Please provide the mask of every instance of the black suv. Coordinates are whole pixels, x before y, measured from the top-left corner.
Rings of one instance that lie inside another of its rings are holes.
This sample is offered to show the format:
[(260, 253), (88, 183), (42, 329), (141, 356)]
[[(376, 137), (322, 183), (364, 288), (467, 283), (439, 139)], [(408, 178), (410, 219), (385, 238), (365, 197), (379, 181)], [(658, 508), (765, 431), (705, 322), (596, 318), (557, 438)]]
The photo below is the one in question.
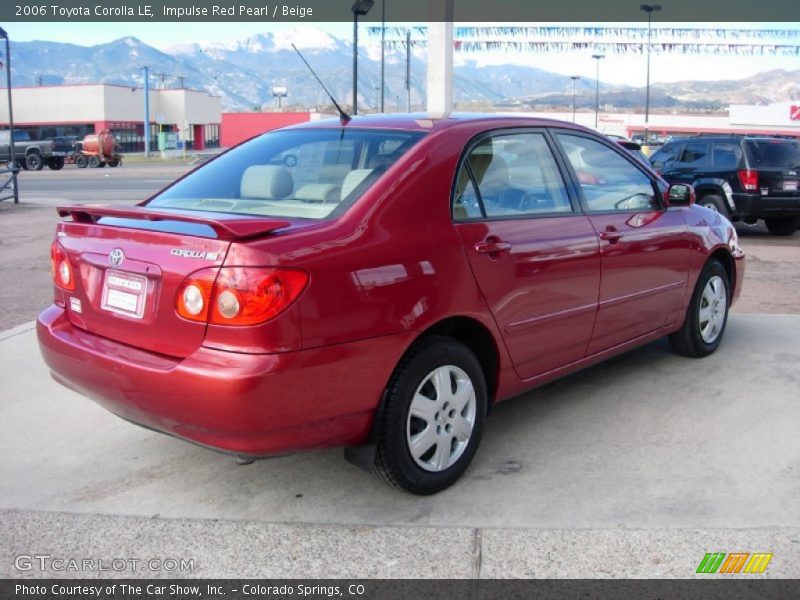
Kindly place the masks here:
[(751, 224), (762, 218), (771, 234), (784, 236), (792, 235), (800, 226), (800, 141), (784, 138), (726, 135), (692, 137), (668, 142), (650, 157), (651, 165), (670, 183), (688, 183), (694, 186), (698, 204), (722, 213), (734, 221), (743, 221)]

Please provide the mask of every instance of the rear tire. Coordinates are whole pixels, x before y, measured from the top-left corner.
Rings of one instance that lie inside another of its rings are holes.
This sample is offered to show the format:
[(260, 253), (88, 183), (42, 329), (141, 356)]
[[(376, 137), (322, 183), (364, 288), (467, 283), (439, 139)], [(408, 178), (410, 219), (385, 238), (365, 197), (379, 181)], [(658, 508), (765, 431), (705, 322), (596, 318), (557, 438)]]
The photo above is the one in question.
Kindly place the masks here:
[(107, 164), (110, 168), (114, 168), (118, 166), (120, 163), (121, 162), (117, 159), (111, 159), (109, 160), (108, 160)]
[(714, 352), (720, 344), (726, 327), (730, 300), (730, 284), (727, 273), (721, 263), (715, 259), (710, 259), (702, 270), (695, 287), (682, 328), (668, 337), (673, 351), (680, 355), (697, 358), (706, 356)]
[(75, 164), (77, 168), (81, 168), (82, 169), (87, 167), (88, 163), (88, 159), (86, 156), (80, 155), (75, 158)]
[(44, 161), (41, 155), (35, 152), (30, 153), (32, 154), (27, 155), (25, 161), (25, 165), (28, 170), (38, 171), (42, 170), (44, 165)]
[(101, 162), (98, 156), (90, 156), (88, 159), (88, 166), (91, 168), (97, 168), (100, 166)]
[(765, 219), (765, 224), (768, 230), (772, 235), (781, 236), (791, 236), (800, 226), (800, 217), (774, 217)]
[(721, 214), (724, 216), (728, 217), (728, 210), (722, 197), (715, 194), (709, 194), (702, 197), (697, 203), (698, 204), (713, 211)]
[(48, 167), (52, 170), (61, 170), (64, 166), (65, 162), (63, 157), (54, 157), (49, 159), (48, 163)]
[(458, 480), (473, 459), (479, 445), (488, 402), (484, 373), (475, 355), (464, 344), (447, 337), (433, 336), (423, 340), (406, 355), (396, 369), (386, 390), (382, 418), (379, 428), (375, 472), (388, 484), (418, 495), (434, 494), (448, 487)]

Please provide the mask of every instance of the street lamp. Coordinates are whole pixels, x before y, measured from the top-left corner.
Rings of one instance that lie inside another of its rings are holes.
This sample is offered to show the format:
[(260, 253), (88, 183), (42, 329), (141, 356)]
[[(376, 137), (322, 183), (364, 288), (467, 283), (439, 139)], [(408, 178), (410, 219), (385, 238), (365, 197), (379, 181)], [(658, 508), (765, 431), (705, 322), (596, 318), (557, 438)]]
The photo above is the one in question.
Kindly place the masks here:
[(145, 157), (149, 159), (150, 153), (151, 136), (150, 127), (150, 117), (149, 94), (149, 66), (144, 66), (139, 69), (144, 71), (144, 121), (143, 125), (144, 143), (144, 149)]
[(573, 85), (572, 111), (572, 118), (574, 124), (576, 120), (576, 83), (580, 78), (580, 76), (571, 76), (570, 78), (572, 79)]
[(645, 124), (644, 141), (646, 145), (648, 142), (649, 109), (650, 83), (650, 61), (651, 39), (651, 23), (652, 13), (661, 10), (661, 5), (654, 5), (642, 4), (639, 8), (643, 11), (647, 12), (648, 18), (648, 30), (647, 53), (646, 95), (645, 118)]
[(381, 13), (381, 62), (380, 105), (380, 112), (385, 113), (385, 36), (386, 28), (385, 24), (386, 16), (386, 0), (382, 0)]
[(599, 128), (598, 127), (599, 101), (599, 76), (600, 60), (606, 56), (602, 54), (593, 54), (592, 58), (597, 60), (596, 75), (596, 93), (595, 116), (595, 129)]
[(374, 0), (357, 0), (352, 6), (354, 28), (353, 31), (353, 106), (352, 115), (358, 115), (357, 102), (358, 74), (358, 17), (366, 15), (374, 5)]
[(14, 142), (14, 134), (15, 134), (13, 117), (12, 96), (10, 69), (10, 44), (7, 32), (0, 26), (0, 38), (5, 39), (5, 61), (4, 59), (6, 74), (8, 102), (9, 126), (9, 168), (11, 172), (10, 180), (12, 184), (14, 202), (16, 205), (19, 201), (19, 194), (17, 176), (19, 168), (16, 161), (16, 152)]

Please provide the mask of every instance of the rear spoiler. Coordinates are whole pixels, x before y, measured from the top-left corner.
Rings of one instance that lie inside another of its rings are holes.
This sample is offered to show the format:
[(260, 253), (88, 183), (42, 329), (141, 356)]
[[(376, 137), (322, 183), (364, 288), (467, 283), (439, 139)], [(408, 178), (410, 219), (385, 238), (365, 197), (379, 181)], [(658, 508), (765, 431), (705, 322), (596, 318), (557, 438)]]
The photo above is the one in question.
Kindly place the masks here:
[(151, 221), (178, 221), (206, 225), (212, 228), (219, 239), (241, 239), (261, 235), (290, 226), (290, 222), (271, 218), (245, 217), (215, 218), (205, 215), (153, 210), (143, 207), (126, 207), (122, 208), (98, 205), (77, 205), (73, 206), (61, 206), (56, 209), (61, 217), (71, 217), (74, 222), (91, 224), (96, 223), (101, 217), (111, 217), (135, 219)]

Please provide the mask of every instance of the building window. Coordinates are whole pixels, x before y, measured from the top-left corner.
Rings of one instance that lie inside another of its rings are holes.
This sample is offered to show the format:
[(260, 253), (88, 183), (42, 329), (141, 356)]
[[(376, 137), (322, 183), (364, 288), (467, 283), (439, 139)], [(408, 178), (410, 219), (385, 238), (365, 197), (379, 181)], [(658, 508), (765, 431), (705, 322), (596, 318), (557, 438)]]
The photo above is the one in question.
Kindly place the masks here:
[(205, 140), (205, 148), (218, 148), (220, 141), (219, 131), (220, 127), (219, 124), (208, 124), (204, 126)]

